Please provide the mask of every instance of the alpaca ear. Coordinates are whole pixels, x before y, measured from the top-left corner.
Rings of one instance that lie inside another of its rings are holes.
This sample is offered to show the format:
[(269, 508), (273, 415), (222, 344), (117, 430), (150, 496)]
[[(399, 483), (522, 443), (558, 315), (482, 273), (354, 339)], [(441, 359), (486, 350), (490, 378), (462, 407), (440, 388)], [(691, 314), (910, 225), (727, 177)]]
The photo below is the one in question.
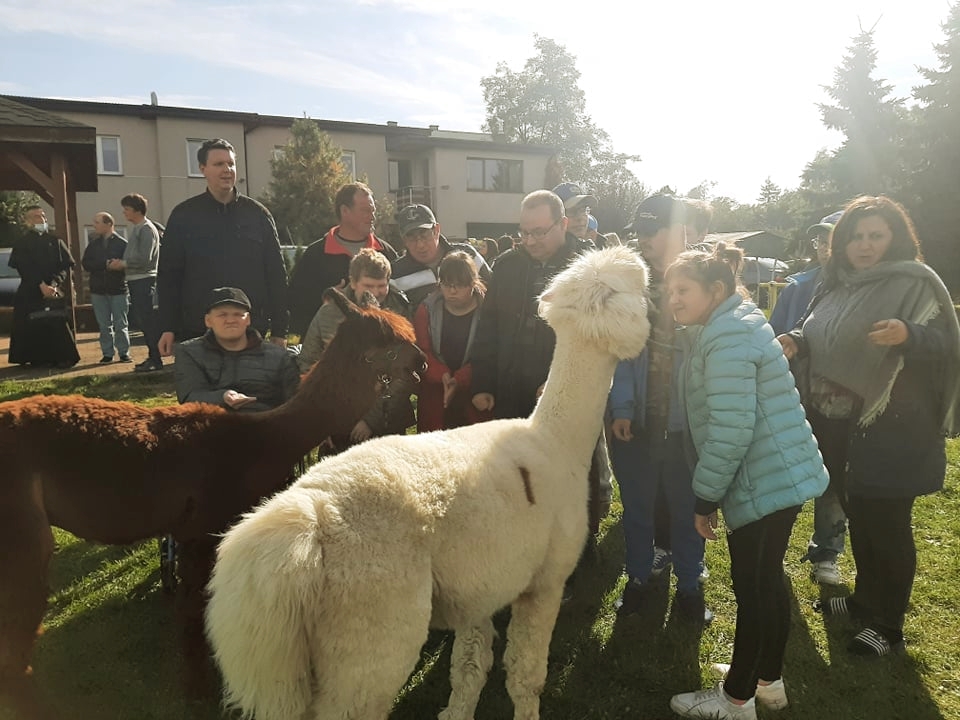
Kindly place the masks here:
[(333, 301), (341, 311), (347, 318), (361, 314), (359, 308), (345, 296), (342, 292), (335, 288), (331, 287), (324, 291), (323, 298), (324, 301)]

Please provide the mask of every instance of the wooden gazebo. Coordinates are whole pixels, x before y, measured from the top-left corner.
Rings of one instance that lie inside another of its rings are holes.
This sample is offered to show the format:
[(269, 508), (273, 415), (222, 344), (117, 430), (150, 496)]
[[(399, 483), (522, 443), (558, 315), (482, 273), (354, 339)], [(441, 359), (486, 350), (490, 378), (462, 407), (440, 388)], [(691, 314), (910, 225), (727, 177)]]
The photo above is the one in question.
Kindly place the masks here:
[(54, 208), (53, 224), (59, 237), (66, 242), (76, 262), (72, 279), (73, 288), (82, 288), (80, 264), (80, 247), (76, 200), (76, 192), (97, 192), (98, 186), (95, 128), (8, 99), (0, 96), (0, 190), (31, 190)]

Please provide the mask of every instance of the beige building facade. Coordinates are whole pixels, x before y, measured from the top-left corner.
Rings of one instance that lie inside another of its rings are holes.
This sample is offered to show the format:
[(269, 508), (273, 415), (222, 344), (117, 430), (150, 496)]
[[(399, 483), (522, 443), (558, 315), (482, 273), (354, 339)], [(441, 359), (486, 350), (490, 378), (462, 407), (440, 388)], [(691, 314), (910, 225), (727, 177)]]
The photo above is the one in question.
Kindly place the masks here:
[[(4, 97), (97, 128), (98, 192), (77, 194), (82, 247), (95, 212), (106, 211), (115, 216), (119, 233), (126, 234), (119, 200), (128, 193), (142, 193), (149, 201), (149, 216), (164, 223), (175, 205), (205, 189), (205, 182), (197, 167), (196, 150), (205, 139), (223, 137), (237, 149), (238, 187), (246, 194), (259, 199), (271, 181), (270, 159), (288, 142), (294, 118), (241, 112), (169, 107), (157, 104), (133, 105), (11, 96)], [(412, 201), (431, 205), (447, 237), (494, 236), (516, 230), (520, 202), (524, 194), (543, 187), (548, 161), (555, 151), (549, 147), (501, 142), (489, 134), (444, 131), (435, 126), (424, 128), (319, 120), (315, 121), (343, 151), (343, 162), (354, 177), (366, 176), (378, 203), (392, 202), (398, 209)]]

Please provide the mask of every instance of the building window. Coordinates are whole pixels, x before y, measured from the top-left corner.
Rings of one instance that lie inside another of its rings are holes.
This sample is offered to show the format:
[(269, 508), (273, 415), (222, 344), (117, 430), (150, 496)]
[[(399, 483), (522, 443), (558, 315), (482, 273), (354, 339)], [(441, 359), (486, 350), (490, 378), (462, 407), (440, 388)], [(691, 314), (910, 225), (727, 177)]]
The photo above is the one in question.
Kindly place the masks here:
[(96, 140), (98, 174), (107, 175), (122, 175), (121, 145), (119, 136), (101, 136), (97, 135)]
[(341, 157), (341, 162), (347, 174), (350, 176), (351, 180), (356, 180), (356, 157), (354, 151), (344, 151)]
[(204, 177), (200, 169), (197, 154), (200, 148), (206, 140), (204, 139), (186, 139), (187, 166), (187, 173), (188, 177)]
[(412, 175), (411, 162), (408, 160), (388, 160), (389, 191), (394, 192), (406, 187), (412, 186)]
[(508, 193), (523, 193), (522, 168), (522, 161), (516, 160), (503, 160), (479, 158), (467, 158), (467, 190)]

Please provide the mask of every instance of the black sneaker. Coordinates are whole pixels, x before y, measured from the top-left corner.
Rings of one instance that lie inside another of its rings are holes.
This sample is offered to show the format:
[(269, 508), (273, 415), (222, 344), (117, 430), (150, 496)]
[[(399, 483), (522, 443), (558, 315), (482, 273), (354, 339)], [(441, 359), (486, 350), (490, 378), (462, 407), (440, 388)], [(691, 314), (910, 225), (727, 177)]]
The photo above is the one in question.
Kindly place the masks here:
[(155, 362), (148, 359), (134, 366), (134, 372), (141, 373), (159, 371), (163, 370), (163, 366), (162, 362)]
[(108, 364), (113, 362), (113, 358), (109, 356), (104, 356), (100, 359), (99, 363), (102, 364)]
[(705, 604), (703, 594), (698, 592), (692, 593), (679, 593), (675, 596), (674, 605), (679, 616), (684, 619), (693, 622), (709, 625), (714, 620), (714, 614)]
[(646, 602), (646, 598), (650, 589), (650, 585), (642, 582), (637, 578), (630, 578), (620, 598), (614, 604), (618, 617), (624, 617), (639, 612)]
[(120, 355), (118, 360), (122, 363), (132, 363), (133, 361), (130, 355)]

